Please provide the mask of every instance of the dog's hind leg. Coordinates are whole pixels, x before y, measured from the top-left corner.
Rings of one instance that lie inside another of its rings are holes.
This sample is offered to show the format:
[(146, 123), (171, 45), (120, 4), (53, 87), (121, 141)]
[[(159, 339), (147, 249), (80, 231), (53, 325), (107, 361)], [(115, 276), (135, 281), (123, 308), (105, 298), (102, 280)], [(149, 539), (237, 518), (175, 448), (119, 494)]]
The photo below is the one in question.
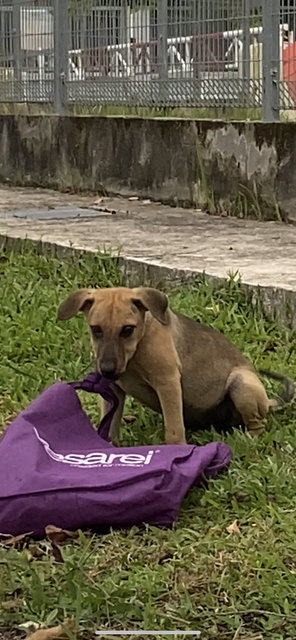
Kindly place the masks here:
[(254, 371), (241, 367), (237, 367), (230, 374), (227, 381), (227, 391), (235, 406), (242, 418), (242, 422), (251, 435), (255, 436), (261, 433), (264, 429), (264, 420), (270, 407), (270, 403), (264, 387)]

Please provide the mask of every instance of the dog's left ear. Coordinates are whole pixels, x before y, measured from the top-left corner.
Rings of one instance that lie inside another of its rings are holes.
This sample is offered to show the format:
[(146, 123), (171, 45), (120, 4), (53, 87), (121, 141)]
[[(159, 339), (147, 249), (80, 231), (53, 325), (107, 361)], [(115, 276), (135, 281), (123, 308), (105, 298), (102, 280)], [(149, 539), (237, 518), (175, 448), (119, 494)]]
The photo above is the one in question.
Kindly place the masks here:
[(168, 313), (168, 301), (167, 296), (163, 293), (153, 288), (140, 287), (140, 288), (133, 289), (134, 296), (131, 301), (142, 311), (150, 311), (154, 318), (163, 325), (167, 325), (169, 320)]
[(90, 289), (80, 289), (69, 295), (60, 305), (58, 311), (58, 320), (67, 320), (75, 316), (79, 311), (83, 311), (87, 313), (91, 307), (94, 301), (94, 295), (95, 291)]

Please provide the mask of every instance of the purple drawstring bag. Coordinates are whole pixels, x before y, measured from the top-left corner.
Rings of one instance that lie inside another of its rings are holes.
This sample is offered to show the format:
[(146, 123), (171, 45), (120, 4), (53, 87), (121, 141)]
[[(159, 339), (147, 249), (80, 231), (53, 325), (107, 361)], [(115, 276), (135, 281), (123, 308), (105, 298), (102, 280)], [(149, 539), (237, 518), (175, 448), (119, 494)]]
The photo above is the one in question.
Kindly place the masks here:
[[(16, 535), (32, 531), (35, 537), (42, 537), (46, 526), (50, 524), (70, 530), (91, 528), (97, 530), (112, 526), (128, 526), (145, 524), (169, 526), (177, 519), (182, 500), (191, 486), (199, 484), (206, 478), (214, 476), (229, 463), (232, 455), (229, 447), (223, 443), (210, 443), (204, 446), (184, 445), (158, 445), (118, 448), (108, 441), (109, 428), (118, 402), (107, 381), (96, 374), (90, 374), (81, 383), (70, 383), (58, 382), (49, 387), (34, 401), (9, 425), (0, 442), (0, 533)], [(83, 410), (75, 388), (101, 394), (108, 402), (111, 409), (102, 421), (97, 434)]]

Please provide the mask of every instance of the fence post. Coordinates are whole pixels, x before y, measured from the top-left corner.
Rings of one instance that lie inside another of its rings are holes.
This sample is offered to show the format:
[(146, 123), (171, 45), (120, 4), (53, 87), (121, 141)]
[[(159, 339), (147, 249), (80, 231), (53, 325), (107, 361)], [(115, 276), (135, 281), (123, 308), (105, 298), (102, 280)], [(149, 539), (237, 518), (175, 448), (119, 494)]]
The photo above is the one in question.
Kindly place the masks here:
[(68, 0), (54, 0), (54, 104), (55, 112), (59, 115), (66, 115), (67, 97), (67, 87), (69, 60), (68, 41), (68, 34), (69, 30), (68, 25)]
[(280, 0), (263, 0), (262, 7), (263, 13), (262, 17), (263, 23), (263, 58), (262, 62), (263, 68), (263, 91), (262, 116), (264, 122), (277, 122), (280, 118), (279, 91), (280, 71), (280, 46), (279, 42), (280, 28)]
[(194, 85), (194, 99), (200, 100), (201, 94), (201, 75), (202, 51), (202, 38), (204, 25), (202, 9), (202, 5), (201, 0), (197, 2), (193, 3), (194, 16), (193, 29), (193, 77), (195, 82)]
[(12, 12), (13, 30), (13, 49), (14, 67), (14, 71), (16, 83), (16, 94), (14, 98), (18, 103), (22, 98), (22, 65), (21, 42), (21, 11), (20, 0), (13, 0)]
[(166, 103), (167, 89), (165, 82), (168, 77), (168, 53), (167, 49), (168, 27), (168, 0), (158, 0), (157, 7), (157, 19), (158, 41), (158, 74), (160, 82), (160, 93), (162, 102)]
[(243, 17), (244, 15), (243, 24), (243, 59), (242, 63), (243, 77), (243, 82), (244, 100), (246, 95), (249, 96), (251, 87), (250, 86), (250, 0), (243, 0)]

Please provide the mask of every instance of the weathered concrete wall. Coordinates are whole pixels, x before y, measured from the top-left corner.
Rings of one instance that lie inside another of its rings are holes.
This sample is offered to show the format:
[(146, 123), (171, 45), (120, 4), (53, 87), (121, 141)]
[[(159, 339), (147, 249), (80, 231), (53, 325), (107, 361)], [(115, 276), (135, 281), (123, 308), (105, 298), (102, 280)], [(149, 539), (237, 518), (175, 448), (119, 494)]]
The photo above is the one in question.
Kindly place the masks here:
[(86, 190), (130, 196), (134, 195), (186, 206), (200, 206), (211, 211), (226, 211), (234, 215), (276, 219), (296, 216), (296, 123), (263, 124), (259, 123), (228, 123), (217, 121), (204, 121), (122, 118), (31, 116), (0, 116), (0, 180), (14, 184), (51, 187), (63, 190)]

